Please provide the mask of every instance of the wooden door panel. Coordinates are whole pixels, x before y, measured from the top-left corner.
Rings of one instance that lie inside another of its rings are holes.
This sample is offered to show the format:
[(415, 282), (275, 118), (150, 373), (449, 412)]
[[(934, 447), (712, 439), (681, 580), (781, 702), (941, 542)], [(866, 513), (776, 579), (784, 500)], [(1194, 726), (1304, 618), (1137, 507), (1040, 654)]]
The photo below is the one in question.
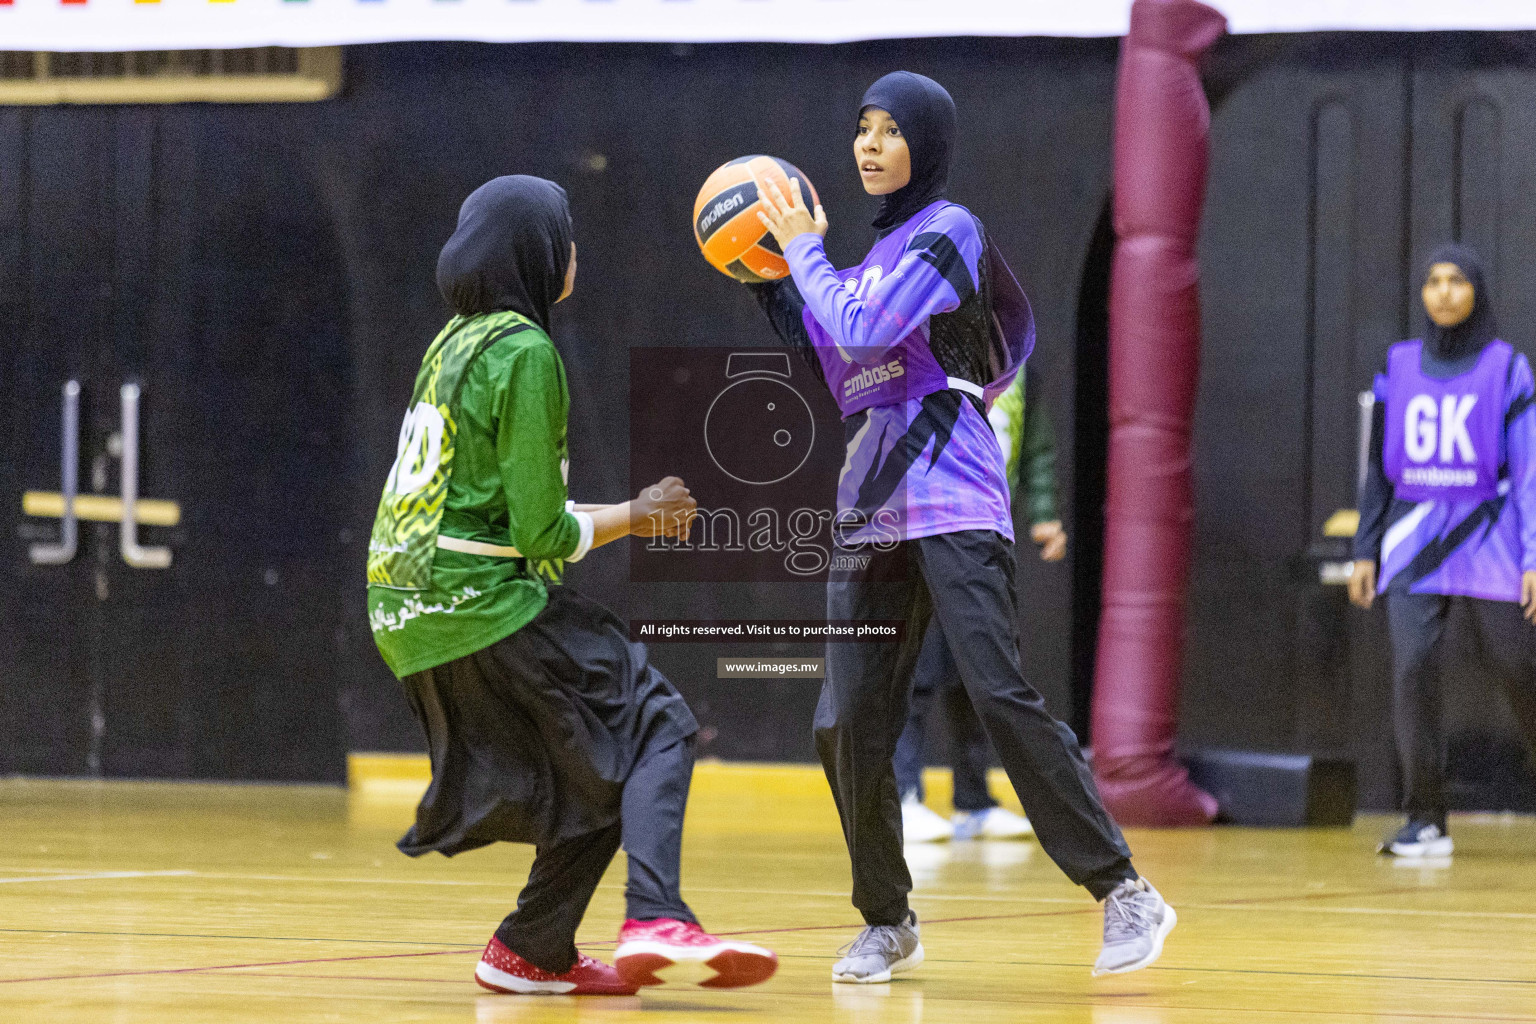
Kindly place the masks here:
[[(91, 566), (82, 557), (67, 565), (34, 565), (28, 555), (32, 544), (57, 540), (60, 522), (21, 515), (22, 492), (60, 490), (62, 385), (71, 378), (81, 381), (81, 449), (88, 452), (101, 438), (90, 395), (100, 376), (99, 341), (109, 295), (100, 272), (106, 262), (104, 233), (99, 230), (107, 175), (98, 142), (107, 125), (97, 111), (74, 111), (66, 118), (45, 117), (34, 111), (0, 112), (0, 313), (5, 341), (0, 377), (5, 413), (5, 458), (0, 459), (0, 498), (14, 527), (0, 536), (0, 557), (6, 566), (9, 586), (0, 589), (0, 617), (5, 623), (5, 644), (0, 646), (0, 770), (52, 774), (87, 773), (96, 761), (96, 691), (90, 666), (101, 651), (92, 642), (96, 610)], [(80, 549), (87, 549), (91, 528), (81, 523)], [(88, 459), (79, 468), (82, 488), (89, 488)]]
[[(1349, 743), (1348, 718), (1331, 712), (1321, 730), (1318, 703), (1348, 701), (1343, 665), (1311, 666), (1303, 659), (1316, 637), (1307, 603), (1317, 589), (1299, 562), (1330, 512), (1354, 505), (1355, 394), (1370, 375), (1369, 346), (1397, 337), (1406, 140), (1405, 57), (1386, 46), (1361, 44), (1342, 56), (1335, 41), (1298, 40), (1230, 89), (1213, 113), (1210, 184), (1201, 241), (1203, 338), (1201, 396), (1195, 425), (1196, 533), (1190, 616), (1184, 735), (1191, 744), (1268, 748)], [(1341, 630), (1343, 609), (1328, 612)]]

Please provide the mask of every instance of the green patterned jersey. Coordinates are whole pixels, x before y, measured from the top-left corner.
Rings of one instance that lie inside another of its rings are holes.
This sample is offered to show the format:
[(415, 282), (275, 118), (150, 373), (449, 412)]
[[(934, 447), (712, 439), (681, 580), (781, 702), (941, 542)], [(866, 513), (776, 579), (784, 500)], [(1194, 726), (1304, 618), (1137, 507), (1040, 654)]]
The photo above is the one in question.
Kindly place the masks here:
[(423, 359), (375, 522), (368, 564), (368, 610), (374, 637), (387, 664), (400, 677), (462, 657), (502, 639), (530, 621), (546, 604), (545, 578), (558, 581), (565, 562), (579, 559), (591, 544), (591, 518), (568, 511), (565, 481), (568, 393), (562, 361), (546, 334), (516, 314), (506, 312), (454, 318)]
[(493, 315), (453, 318), (428, 348), (416, 381), (411, 402), (400, 431), (395, 462), (386, 481), (370, 539), (367, 576), (369, 583), (404, 590), (423, 590), (429, 587), (437, 540), (457, 447), (457, 408), (461, 390), (474, 363), (483, 352), (510, 335), (535, 329), (525, 318), (510, 312)]
[(1018, 467), (1024, 432), (1026, 374), (1021, 370), (1007, 389), (994, 400), (988, 417), (1004, 455), (1006, 475), (1010, 491), (1016, 490), (1019, 483)]
[(1027, 401), (1027, 379), (1033, 375), (1027, 371), (1018, 374), (1012, 384), (995, 401), (989, 413), (989, 419), (1004, 454), (1006, 473), (1011, 495), (1018, 502), (1021, 491), (1030, 524), (1059, 520), (1055, 471), (1055, 440), (1053, 427), (1041, 401)]

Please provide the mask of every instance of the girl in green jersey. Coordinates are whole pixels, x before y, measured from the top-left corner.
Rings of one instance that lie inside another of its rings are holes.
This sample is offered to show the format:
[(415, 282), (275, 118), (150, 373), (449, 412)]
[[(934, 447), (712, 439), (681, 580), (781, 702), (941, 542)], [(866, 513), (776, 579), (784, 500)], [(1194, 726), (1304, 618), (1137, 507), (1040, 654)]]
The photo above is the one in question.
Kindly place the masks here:
[[(591, 549), (629, 535), (686, 534), (695, 503), (680, 479), (670, 476), (624, 504), (578, 506), (568, 501), (565, 484), (568, 395), (563, 364), (547, 333), (550, 307), (573, 289), (576, 262), (565, 192), (538, 177), (508, 176), (488, 182), (467, 199), (438, 264), (438, 286), (456, 313), (423, 358), (369, 544), (369, 616), (379, 649), (402, 683), (427, 739), (433, 779), (399, 848), (413, 857), (433, 850), (449, 856), (499, 841), (534, 843), (538, 852), (517, 906), (492, 936), (475, 974), (482, 987), (510, 993), (632, 994), (680, 962), (715, 988), (766, 980), (778, 963), (768, 949), (705, 934), (680, 896), (679, 859), (697, 724), (682, 698), (610, 611), (555, 582)], [(627, 913), (613, 968), (578, 953), (573, 938), (595, 888), (621, 844), (628, 859)]]

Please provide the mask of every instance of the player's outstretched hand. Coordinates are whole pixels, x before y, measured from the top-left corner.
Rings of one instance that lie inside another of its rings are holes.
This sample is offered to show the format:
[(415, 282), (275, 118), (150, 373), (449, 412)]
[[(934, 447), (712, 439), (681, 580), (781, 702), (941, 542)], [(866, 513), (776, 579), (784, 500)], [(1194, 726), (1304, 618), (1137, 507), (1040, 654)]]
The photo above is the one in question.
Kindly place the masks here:
[(1536, 622), (1536, 571), (1524, 571), (1522, 578), (1522, 590), (1521, 603), (1527, 620)]
[(1367, 610), (1372, 606), (1376, 589), (1376, 562), (1370, 559), (1355, 560), (1348, 586), (1349, 599), (1357, 606)]
[(662, 535), (688, 540), (697, 505), (681, 478), (670, 476), (642, 490), (632, 503), (631, 528), (634, 536), (651, 537)]
[(808, 232), (824, 236), (829, 228), (824, 210), (818, 202), (813, 211), (807, 207), (799, 177), (790, 179), (791, 195), (787, 197), (775, 182), (761, 178), (754, 171), (753, 180), (757, 187), (761, 208), (757, 216), (764, 227), (772, 233), (782, 251), (795, 238)]

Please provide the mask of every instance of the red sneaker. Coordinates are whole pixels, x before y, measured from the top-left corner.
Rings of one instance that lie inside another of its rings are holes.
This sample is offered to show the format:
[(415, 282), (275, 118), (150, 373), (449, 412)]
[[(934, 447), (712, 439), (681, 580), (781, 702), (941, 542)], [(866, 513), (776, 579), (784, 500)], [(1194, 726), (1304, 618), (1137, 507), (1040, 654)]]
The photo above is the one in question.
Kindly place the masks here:
[(535, 966), (512, 951), (494, 935), (485, 950), (475, 972), (475, 980), (483, 987), (497, 992), (519, 994), (618, 995), (637, 994), (638, 986), (625, 981), (614, 968), (584, 955), (579, 955), (576, 965), (567, 972), (556, 975)]
[(755, 984), (766, 980), (774, 974), (778, 963), (776, 955), (768, 949), (746, 942), (722, 939), (704, 932), (699, 925), (672, 919), (641, 921), (631, 919), (625, 922), (619, 934), (615, 963), (618, 973), (627, 981), (637, 986), (657, 985), (669, 981), (695, 982), (702, 987), (731, 988)]

